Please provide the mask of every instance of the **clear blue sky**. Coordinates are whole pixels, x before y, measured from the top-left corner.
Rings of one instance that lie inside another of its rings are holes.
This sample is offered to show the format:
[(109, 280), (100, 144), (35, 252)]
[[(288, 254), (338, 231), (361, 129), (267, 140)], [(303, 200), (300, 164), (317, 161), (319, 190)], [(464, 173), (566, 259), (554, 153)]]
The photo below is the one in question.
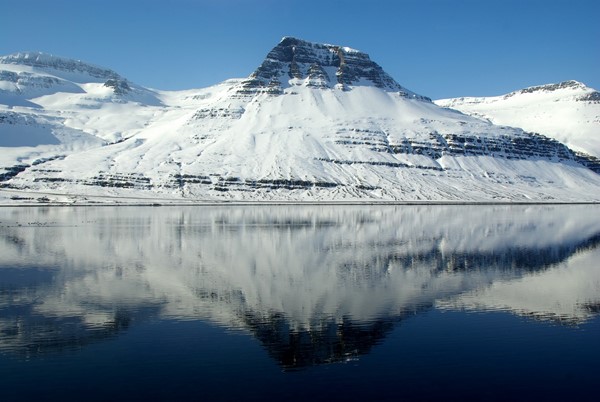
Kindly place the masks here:
[(29, 50), (36, 50), (77, 59), (110, 68), (138, 84), (159, 89), (188, 89), (209, 86), (225, 79), (248, 76), (283, 36), (294, 36), (308, 40), (349, 46), (366, 52), (403, 86), (432, 98), (497, 95), (528, 86), (574, 79), (600, 90), (600, 0), (345, 0), (66, 0), (0, 0), (0, 55)]

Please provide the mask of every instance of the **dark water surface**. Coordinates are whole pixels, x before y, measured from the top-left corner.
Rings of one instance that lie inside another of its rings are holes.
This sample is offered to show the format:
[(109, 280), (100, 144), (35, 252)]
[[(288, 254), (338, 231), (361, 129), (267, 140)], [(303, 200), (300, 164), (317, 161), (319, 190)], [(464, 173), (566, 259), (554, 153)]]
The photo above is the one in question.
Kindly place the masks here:
[(0, 400), (481, 400), (600, 400), (600, 206), (349, 206), (0, 208)]

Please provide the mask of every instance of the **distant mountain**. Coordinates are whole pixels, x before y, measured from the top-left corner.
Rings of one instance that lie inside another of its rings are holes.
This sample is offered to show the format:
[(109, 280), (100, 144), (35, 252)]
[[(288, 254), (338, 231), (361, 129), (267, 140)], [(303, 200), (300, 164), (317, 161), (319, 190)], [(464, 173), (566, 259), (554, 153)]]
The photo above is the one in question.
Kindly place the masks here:
[(202, 200), (278, 200), (301, 201), (340, 200), (470, 201), (600, 201), (600, 160), (574, 151), (551, 137), (490, 123), (432, 103), (430, 99), (402, 87), (363, 52), (346, 47), (314, 43), (286, 37), (270, 51), (259, 67), (248, 78), (229, 80), (209, 88), (184, 91), (161, 91), (142, 88), (110, 70), (73, 60), (37, 53), (21, 53), (0, 58), (0, 183), (4, 202), (36, 199), (68, 202), (103, 201), (116, 196), (120, 202)]
[(465, 97), (449, 99), (442, 99), (434, 102), (439, 105), (459, 110), (465, 113), (487, 119), (494, 123), (519, 127), (525, 130), (538, 133), (559, 140), (575, 150), (600, 157), (600, 92), (579, 82), (571, 80), (559, 83), (531, 87), (494, 97)]

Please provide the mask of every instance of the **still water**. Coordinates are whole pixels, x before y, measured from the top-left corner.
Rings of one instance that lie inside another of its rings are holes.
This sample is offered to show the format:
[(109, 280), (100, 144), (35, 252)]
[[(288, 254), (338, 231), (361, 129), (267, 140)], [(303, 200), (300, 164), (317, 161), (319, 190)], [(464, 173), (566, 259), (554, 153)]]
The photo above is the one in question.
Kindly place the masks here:
[(0, 400), (444, 400), (600, 400), (600, 206), (574, 206), (303, 206), (0, 208)]

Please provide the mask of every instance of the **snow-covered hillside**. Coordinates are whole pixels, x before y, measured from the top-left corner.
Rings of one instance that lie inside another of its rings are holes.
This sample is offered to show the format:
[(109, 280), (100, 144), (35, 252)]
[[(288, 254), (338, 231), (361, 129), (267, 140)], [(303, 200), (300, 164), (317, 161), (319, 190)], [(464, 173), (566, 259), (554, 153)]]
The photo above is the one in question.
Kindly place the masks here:
[(434, 102), (441, 106), (456, 109), (468, 114), (488, 119), (495, 124), (508, 125), (522, 128), (527, 131), (536, 132), (563, 142), (574, 150), (600, 157), (600, 92), (577, 81), (566, 81), (561, 83), (530, 87), (501, 96), (489, 97), (467, 97), (438, 100)]
[(0, 183), (4, 202), (37, 199), (74, 202), (119, 197), (122, 202), (141, 199), (162, 202), (185, 200), (319, 201), (328, 200), (481, 201), (600, 201), (600, 160), (577, 154), (554, 139), (513, 128), (500, 126), (433, 104), (430, 99), (403, 88), (366, 54), (347, 47), (312, 43), (286, 36), (268, 55), (260, 66), (246, 79), (229, 80), (209, 88), (185, 91), (161, 91), (142, 88), (110, 70), (75, 61), (37, 53), (17, 54), (0, 58)]

